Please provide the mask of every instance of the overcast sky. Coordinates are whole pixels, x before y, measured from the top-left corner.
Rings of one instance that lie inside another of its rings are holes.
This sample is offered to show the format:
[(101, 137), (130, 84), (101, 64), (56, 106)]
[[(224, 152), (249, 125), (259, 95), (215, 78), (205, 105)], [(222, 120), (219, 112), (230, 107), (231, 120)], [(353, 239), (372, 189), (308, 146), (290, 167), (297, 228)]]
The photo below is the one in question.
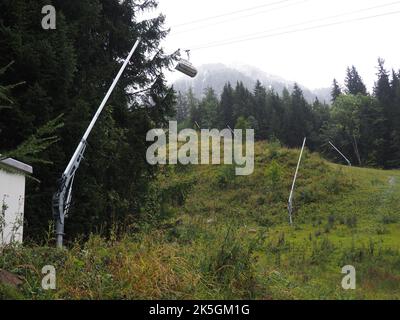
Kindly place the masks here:
[[(398, 38), (400, 27), (400, 1), (380, 0), (289, 0), (285, 1), (271, 0), (160, 0), (157, 12), (161, 12), (166, 15), (166, 26), (172, 29), (163, 45), (167, 52), (171, 52), (179, 48), (192, 49), (191, 60), (195, 65), (210, 63), (241, 64), (253, 65), (271, 74), (277, 75), (289, 80), (293, 80), (311, 88), (330, 87), (333, 78), (337, 78), (342, 84), (345, 74), (345, 70), (348, 65), (355, 65), (369, 88), (373, 86), (376, 71), (377, 57), (385, 58), (387, 68), (400, 69), (400, 42)], [(213, 43), (220, 43), (234, 38), (257, 37), (270, 34), (270, 36), (249, 41), (200, 49), (195, 49)], [(394, 14), (320, 28), (318, 26), (354, 19), (390, 13)], [(311, 28), (318, 28), (292, 33), (281, 34), (288, 31)], [(200, 21), (198, 20), (216, 16), (221, 17)], [(170, 80), (178, 75), (169, 75)], [(237, 11), (241, 12), (226, 15)]]

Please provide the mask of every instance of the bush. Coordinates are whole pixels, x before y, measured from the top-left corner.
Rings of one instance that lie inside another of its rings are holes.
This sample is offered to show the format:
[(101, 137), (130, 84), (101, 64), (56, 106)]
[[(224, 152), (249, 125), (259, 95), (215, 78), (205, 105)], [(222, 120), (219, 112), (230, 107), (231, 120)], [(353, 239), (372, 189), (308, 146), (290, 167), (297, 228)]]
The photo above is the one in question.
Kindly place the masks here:
[(280, 156), (280, 151), (282, 147), (280, 142), (278, 139), (274, 138), (273, 137), (269, 143), (268, 147), (269, 153), (269, 157), (271, 160), (276, 158)]
[(272, 190), (276, 190), (276, 189), (281, 187), (281, 182), (283, 173), (283, 169), (274, 159), (266, 169), (265, 172), (265, 176), (267, 180), (267, 184), (271, 187)]
[(381, 220), (382, 223), (385, 224), (393, 224), (398, 222), (399, 220), (398, 216), (392, 215), (384, 215)]
[(357, 216), (353, 215), (346, 217), (345, 220), (345, 224), (350, 228), (356, 228), (357, 224)]
[(215, 181), (217, 186), (221, 188), (224, 188), (232, 184), (235, 179), (236, 176), (235, 171), (235, 167), (232, 165), (223, 165), (218, 171), (216, 175)]

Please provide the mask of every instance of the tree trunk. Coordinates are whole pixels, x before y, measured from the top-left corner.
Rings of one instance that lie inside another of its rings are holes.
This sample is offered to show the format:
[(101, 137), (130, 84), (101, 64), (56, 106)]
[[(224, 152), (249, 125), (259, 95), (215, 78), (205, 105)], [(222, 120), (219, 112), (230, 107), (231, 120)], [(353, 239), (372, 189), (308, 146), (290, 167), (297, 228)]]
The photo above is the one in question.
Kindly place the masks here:
[(353, 145), (356, 156), (360, 166), (362, 165), (361, 158), (359, 153), (358, 146), (355, 136), (353, 134)]

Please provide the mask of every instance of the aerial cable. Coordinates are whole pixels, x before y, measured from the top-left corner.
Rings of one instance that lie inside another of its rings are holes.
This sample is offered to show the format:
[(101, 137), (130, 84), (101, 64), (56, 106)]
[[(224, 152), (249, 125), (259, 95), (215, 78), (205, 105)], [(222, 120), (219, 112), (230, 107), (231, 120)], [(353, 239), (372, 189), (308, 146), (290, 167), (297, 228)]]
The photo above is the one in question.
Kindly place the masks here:
[(276, 31), (309, 24), (311, 23), (320, 22), (337, 18), (343, 17), (368, 11), (381, 8), (395, 5), (400, 3), (400, 1), (396, 1), (394, 2), (388, 3), (376, 6), (366, 8), (345, 13), (335, 15), (322, 18), (315, 19), (290, 25), (275, 28), (266, 30), (259, 32), (232, 38), (224, 40), (217, 41), (206, 44), (203, 46), (209, 46), (222, 43), (233, 41), (237, 41), (241, 40), (246, 39), (251, 36), (262, 35), (269, 32)]
[(217, 42), (212, 44), (197, 46), (199, 47), (192, 47), (191, 51), (192, 50), (198, 50), (228, 45), (238, 43), (254, 40), (277, 36), (288, 34), (296, 33), (306, 31), (327, 27), (344, 24), (357, 21), (361, 21), (376, 18), (392, 15), (399, 14), (400, 10), (396, 11), (386, 13), (369, 16), (351, 19), (320, 25), (287, 31), (269, 34), (261, 36), (245, 38), (239, 40), (235, 40), (223, 42)]
[(207, 17), (195, 20), (190, 21), (183, 23), (171, 26), (171, 28), (175, 28), (192, 24), (195, 24), (201, 22), (215, 19), (231, 15), (235, 15), (235, 14), (253, 10), (274, 5), (292, 1), (293, 0), (280, 0), (282, 1), (278, 1), (253, 7), (247, 8), (242, 9), (223, 14)]
[(179, 35), (181, 34), (190, 32), (204, 28), (208, 28), (217, 25), (246, 18), (256, 15), (258, 15), (290, 7), (301, 4), (305, 2), (312, 1), (310, 0), (301, 0), (301, 1), (280, 7), (273, 8), (268, 10), (260, 11), (242, 16), (234, 17), (220, 21), (214, 22), (210, 24), (202, 25), (189, 29), (172, 33), (171, 33), (170, 37)]

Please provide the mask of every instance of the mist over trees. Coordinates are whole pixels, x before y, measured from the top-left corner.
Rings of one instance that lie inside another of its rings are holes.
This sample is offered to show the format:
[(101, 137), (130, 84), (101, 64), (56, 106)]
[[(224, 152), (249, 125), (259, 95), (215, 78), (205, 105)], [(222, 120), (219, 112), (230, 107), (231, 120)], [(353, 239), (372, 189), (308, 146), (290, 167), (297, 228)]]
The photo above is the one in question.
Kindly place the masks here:
[(333, 81), (331, 106), (316, 99), (312, 104), (307, 102), (300, 87), (296, 83), (291, 93), (285, 88), (280, 94), (272, 89), (266, 89), (258, 80), (252, 91), (247, 90), (241, 82), (226, 84), (220, 97), (216, 96), (212, 88), (207, 88), (203, 98), (197, 100), (190, 89), (187, 94), (179, 93), (180, 98), (177, 103), (178, 119), (181, 127), (194, 127), (195, 120), (203, 128), (238, 128), (244, 125), (255, 130), (256, 140), (277, 139), (287, 147), (300, 147), (304, 136), (308, 138), (307, 146), (313, 151), (321, 152), (331, 159), (340, 162), (344, 160), (328, 145), (331, 140), (355, 165), (385, 168), (400, 168), (400, 72), (385, 70), (384, 59), (378, 59), (377, 79), (372, 93), (368, 93), (365, 85), (355, 66), (348, 67), (343, 89), (335, 78)]

